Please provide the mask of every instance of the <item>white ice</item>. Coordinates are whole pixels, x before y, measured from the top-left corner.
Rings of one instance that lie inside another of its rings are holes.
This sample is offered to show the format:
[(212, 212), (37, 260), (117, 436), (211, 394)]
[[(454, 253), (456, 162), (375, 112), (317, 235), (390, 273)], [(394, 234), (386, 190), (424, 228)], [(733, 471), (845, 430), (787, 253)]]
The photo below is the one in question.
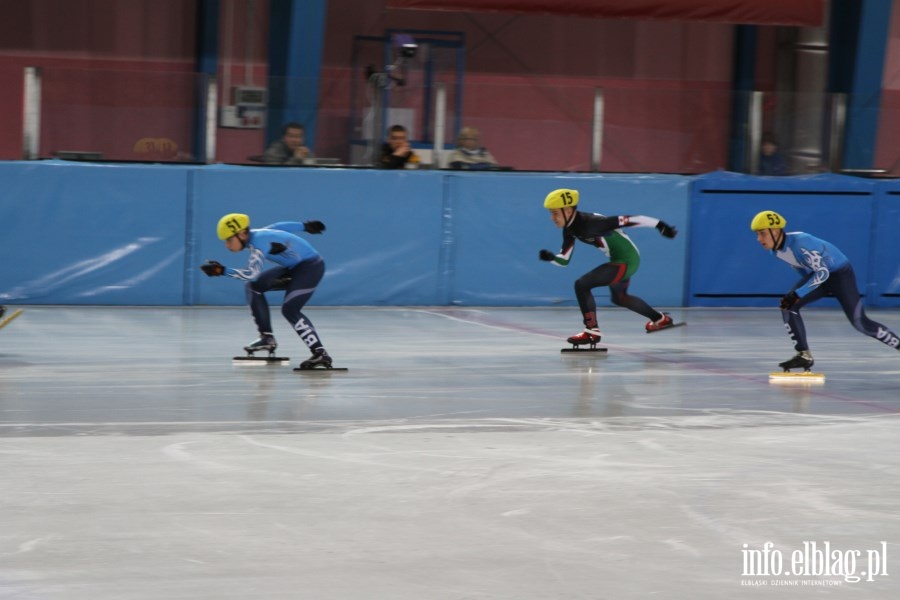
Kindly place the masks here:
[[(816, 370), (827, 375), (823, 385), (770, 384), (767, 374), (794, 352), (776, 310), (671, 310), (689, 326), (647, 336), (641, 318), (622, 309), (602, 309), (600, 323), (609, 355), (562, 355), (563, 339), (579, 329), (577, 309), (371, 308), (308, 308), (308, 313), (343, 373), (296, 374), (289, 366), (235, 367), (230, 359), (256, 334), (244, 308), (25, 307), (25, 313), (0, 334), (0, 597), (19, 600), (244, 599), (549, 599), (900, 598), (900, 398), (900, 353), (857, 333), (838, 310), (805, 310)], [(761, 550), (768, 541), (790, 570), (792, 554), (812, 542), (840, 553), (836, 571), (858, 550), (857, 575), (886, 550), (886, 576), (811, 575), (745, 576), (746, 550)], [(297, 364), (308, 352), (273, 309), (279, 351)], [(900, 331), (897, 311), (870, 311), (871, 316)]]

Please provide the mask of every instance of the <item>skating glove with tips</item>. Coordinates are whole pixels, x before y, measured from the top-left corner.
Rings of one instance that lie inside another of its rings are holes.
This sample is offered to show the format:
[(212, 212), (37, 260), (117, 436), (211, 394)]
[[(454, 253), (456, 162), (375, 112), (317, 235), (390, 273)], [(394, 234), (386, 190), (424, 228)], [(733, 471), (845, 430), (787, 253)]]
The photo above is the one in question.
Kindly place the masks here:
[(551, 251), (545, 249), (541, 249), (539, 253), (539, 258), (543, 261), (553, 261), (556, 255)]
[(780, 299), (780, 308), (783, 310), (788, 310), (794, 306), (799, 300), (799, 296), (793, 291), (792, 291)]
[(324, 224), (320, 221), (304, 221), (304, 231), (311, 234), (321, 234), (326, 228)]
[(222, 276), (225, 272), (225, 267), (220, 263), (216, 261), (208, 260), (199, 268), (208, 276), (211, 277)]
[(669, 238), (675, 238), (677, 234), (677, 229), (660, 220), (657, 224), (656, 228), (664, 237)]

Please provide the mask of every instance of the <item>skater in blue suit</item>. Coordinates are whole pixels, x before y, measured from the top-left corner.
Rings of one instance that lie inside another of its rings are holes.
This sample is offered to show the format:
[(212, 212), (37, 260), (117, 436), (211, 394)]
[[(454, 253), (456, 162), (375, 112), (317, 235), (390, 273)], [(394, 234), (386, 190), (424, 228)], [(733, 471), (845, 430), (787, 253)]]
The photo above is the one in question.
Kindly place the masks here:
[[(200, 267), (207, 276), (229, 276), (246, 282), (247, 300), (260, 337), (244, 348), (247, 352), (274, 351), (278, 346), (272, 331), (269, 306), (265, 294), (269, 290), (285, 289), (285, 294), (281, 309), (283, 315), (311, 351), (312, 357), (300, 364), (300, 369), (329, 368), (332, 362), (313, 325), (301, 310), (313, 294), (325, 271), (325, 263), (314, 247), (297, 234), (304, 232), (318, 235), (326, 229), (321, 221), (291, 222), (278, 222), (260, 229), (250, 229), (250, 217), (244, 214), (232, 213), (221, 217), (217, 227), (217, 234), (231, 252), (239, 252), (246, 249), (250, 252), (248, 266), (242, 269), (227, 267), (215, 261), (208, 261)], [(275, 263), (275, 267), (263, 270), (265, 260)]]
[(853, 268), (846, 256), (833, 244), (803, 232), (785, 232), (786, 219), (774, 211), (764, 211), (757, 214), (751, 222), (751, 230), (755, 232), (759, 243), (777, 257), (792, 266), (803, 276), (781, 300), (780, 305), (785, 325), (798, 353), (792, 358), (778, 365), (784, 369), (801, 368), (809, 370), (815, 363), (809, 349), (804, 323), (800, 313), (801, 308), (831, 293), (838, 301), (851, 324), (861, 333), (874, 338), (895, 349), (900, 351), (900, 338), (892, 331), (883, 325), (868, 318), (863, 308)]

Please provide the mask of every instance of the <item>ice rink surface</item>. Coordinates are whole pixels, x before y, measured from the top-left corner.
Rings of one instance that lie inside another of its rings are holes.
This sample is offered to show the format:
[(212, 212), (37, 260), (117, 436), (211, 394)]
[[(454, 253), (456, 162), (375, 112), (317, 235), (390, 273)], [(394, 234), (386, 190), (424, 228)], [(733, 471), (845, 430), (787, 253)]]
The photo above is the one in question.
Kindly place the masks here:
[[(900, 354), (854, 331), (839, 310), (804, 310), (816, 367), (828, 377), (824, 384), (771, 384), (767, 374), (794, 353), (777, 309), (672, 310), (687, 326), (647, 336), (642, 318), (619, 308), (599, 311), (607, 355), (562, 355), (563, 339), (581, 327), (577, 309), (375, 308), (308, 308), (308, 313), (342, 373), (297, 374), (291, 369), (309, 354), (273, 309), (279, 353), (292, 357), (291, 366), (235, 366), (230, 359), (256, 336), (246, 308), (25, 307), (25, 314), (0, 332), (0, 596), (18, 600), (334, 599), (397, 600), (563, 599), (900, 598)], [(870, 316), (900, 331), (899, 311), (872, 311)]]

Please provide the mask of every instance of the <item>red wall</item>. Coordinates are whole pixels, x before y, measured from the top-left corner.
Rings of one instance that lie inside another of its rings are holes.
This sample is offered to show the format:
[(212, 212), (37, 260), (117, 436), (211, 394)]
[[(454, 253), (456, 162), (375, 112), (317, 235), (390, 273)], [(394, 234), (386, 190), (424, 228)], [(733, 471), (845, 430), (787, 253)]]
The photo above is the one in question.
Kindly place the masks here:
[[(349, 70), (354, 35), (382, 35), (387, 28), (463, 32), (466, 50), (463, 123), (481, 128), (484, 142), (502, 163), (523, 169), (586, 169), (589, 158), (591, 104), (595, 87), (605, 89), (606, 121), (602, 170), (700, 172), (724, 166), (727, 145), (733, 26), (718, 23), (646, 22), (543, 16), (425, 12), (385, 9), (383, 1), (329, 0), (316, 146), (318, 155), (347, 157), (353, 122), (349, 91), (362, 75)], [(0, 138), (0, 159), (21, 157), (22, 67), (37, 66), (45, 68), (45, 107), (42, 128), (42, 155), (61, 149), (99, 150), (116, 159), (188, 159), (193, 132), (196, 8), (195, 0), (73, 0), (6, 3), (0, 26), (0, 109), (5, 113)], [(222, 2), (219, 79), (226, 88), (245, 83), (264, 85), (268, 0)], [(240, 163), (265, 148), (261, 130), (218, 129), (217, 159)], [(895, 10), (884, 95), (885, 124), (899, 122), (898, 16)], [(894, 165), (898, 142), (883, 134), (878, 143), (878, 166)]]
[[(113, 159), (175, 158), (177, 149), (189, 148), (194, 97), (193, 80), (196, 19), (195, 1), (87, 0), (73, 1), (36, 0), (5, 3), (0, 28), (0, 108), (6, 116), (0, 146), (1, 159), (21, 158), (23, 69), (29, 66), (42, 68), (41, 155), (45, 157), (58, 150), (100, 150)], [(149, 141), (171, 140), (163, 151), (135, 151), (150, 146)]]
[[(462, 122), (480, 128), (483, 141), (501, 163), (521, 169), (558, 169), (587, 170), (590, 166), (591, 120), (595, 87), (605, 89), (606, 109), (602, 171), (632, 171), (703, 172), (725, 165), (729, 124), (732, 26), (712, 23), (646, 22), (543, 16), (425, 12), (384, 9), (380, 2), (359, 3), (352, 0), (330, 0), (325, 48), (327, 78), (348, 80), (346, 88), (363, 74), (349, 72), (354, 35), (380, 36), (388, 29), (415, 29), (460, 32), (465, 36), (466, 55)], [(349, 125), (338, 114), (319, 123), (319, 142), (337, 151)], [(349, 102), (323, 88), (322, 106), (339, 113)]]

